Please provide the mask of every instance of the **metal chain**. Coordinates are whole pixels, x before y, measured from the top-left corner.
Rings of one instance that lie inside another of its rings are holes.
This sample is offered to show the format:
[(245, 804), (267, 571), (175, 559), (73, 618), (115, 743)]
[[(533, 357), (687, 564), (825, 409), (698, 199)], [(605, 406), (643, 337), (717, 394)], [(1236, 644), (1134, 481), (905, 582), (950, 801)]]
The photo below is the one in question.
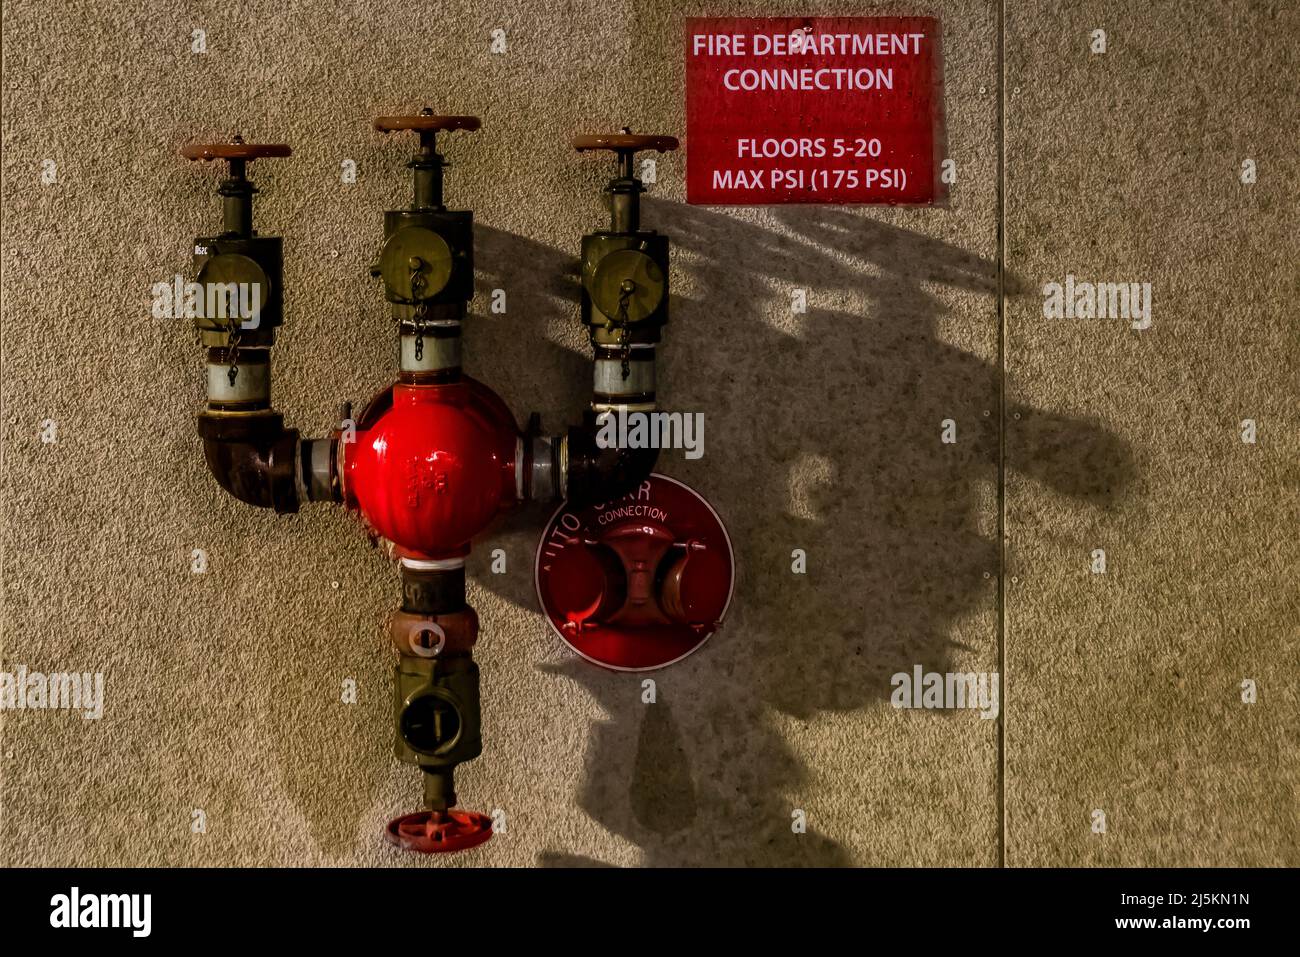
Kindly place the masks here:
[(412, 299), (415, 304), (413, 320), (416, 334), (415, 347), (415, 361), (421, 361), (423, 356), (423, 337), (427, 312), (427, 306), (420, 298), (420, 293), (425, 285), (425, 279), (420, 270), (420, 265), (411, 266), (411, 275), (410, 282)]
[(227, 319), (227, 341), (226, 358), (229, 364), (228, 377), (230, 388), (234, 388), (238, 375), (238, 357), (240, 341), (239, 324), (236, 317), (232, 316)]
[(629, 283), (625, 283), (621, 288), (619, 302), (619, 313), (612, 325), (619, 331), (618, 345), (620, 346), (621, 370), (621, 376), (623, 380), (628, 379), (630, 374), (630, 346), (628, 342), (628, 302), (635, 287)]

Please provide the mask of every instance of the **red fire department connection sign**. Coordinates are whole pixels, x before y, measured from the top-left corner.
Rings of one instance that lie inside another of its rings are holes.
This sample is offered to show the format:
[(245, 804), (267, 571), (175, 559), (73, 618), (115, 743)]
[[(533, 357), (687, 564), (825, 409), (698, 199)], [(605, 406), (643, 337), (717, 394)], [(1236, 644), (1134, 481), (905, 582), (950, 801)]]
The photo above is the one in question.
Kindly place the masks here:
[(932, 18), (708, 18), (687, 20), (687, 199), (692, 204), (745, 205), (788, 203), (859, 203), (922, 204), (934, 201), (936, 190), (936, 129), (940, 105), (938, 21)]

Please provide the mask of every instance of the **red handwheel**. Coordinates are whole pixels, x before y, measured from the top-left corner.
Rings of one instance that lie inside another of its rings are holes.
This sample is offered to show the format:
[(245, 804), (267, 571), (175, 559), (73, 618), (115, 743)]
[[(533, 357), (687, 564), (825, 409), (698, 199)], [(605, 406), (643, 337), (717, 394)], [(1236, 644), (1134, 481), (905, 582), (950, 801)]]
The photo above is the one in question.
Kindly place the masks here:
[(425, 810), (405, 815), (390, 821), (386, 833), (391, 843), (403, 849), (427, 853), (443, 853), (464, 850), (483, 844), (492, 837), (492, 823), (489, 817), (480, 813), (455, 809), (443, 811)]

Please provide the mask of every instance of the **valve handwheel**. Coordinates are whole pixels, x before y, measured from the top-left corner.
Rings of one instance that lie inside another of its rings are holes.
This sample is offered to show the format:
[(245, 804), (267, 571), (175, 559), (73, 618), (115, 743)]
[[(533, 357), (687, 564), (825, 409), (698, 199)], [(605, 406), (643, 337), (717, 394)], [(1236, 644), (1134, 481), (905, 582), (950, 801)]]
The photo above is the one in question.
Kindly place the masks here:
[(381, 132), (415, 131), (422, 132), (477, 131), (482, 124), (478, 117), (463, 115), (435, 115), (430, 108), (426, 108), (416, 115), (378, 116), (373, 122), (374, 129)]
[(673, 136), (634, 134), (627, 128), (615, 134), (585, 134), (574, 137), (572, 145), (579, 152), (595, 150), (607, 150), (622, 154), (650, 150), (662, 153), (674, 151), (678, 148), (678, 140)]
[(386, 834), (391, 843), (403, 849), (429, 853), (442, 853), (468, 849), (484, 843), (492, 837), (492, 819), (482, 814), (453, 808), (445, 811), (423, 810), (394, 819), (389, 823)]
[(183, 147), (181, 153), (185, 158), (196, 161), (227, 160), (253, 160), (263, 158), (283, 158), (291, 155), (291, 148), (285, 144), (267, 144), (245, 143), (241, 136), (235, 135), (230, 143), (191, 144)]

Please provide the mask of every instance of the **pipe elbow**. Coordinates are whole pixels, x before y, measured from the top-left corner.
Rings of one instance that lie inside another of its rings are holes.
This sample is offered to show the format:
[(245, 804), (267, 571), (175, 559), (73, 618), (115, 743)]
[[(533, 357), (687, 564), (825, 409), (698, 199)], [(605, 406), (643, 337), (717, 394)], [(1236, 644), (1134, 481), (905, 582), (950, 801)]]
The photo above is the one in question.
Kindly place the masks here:
[(199, 434), (203, 438), (205, 459), (211, 473), (221, 487), (234, 498), (251, 506), (274, 509), (278, 513), (293, 513), (299, 510), (299, 497), (297, 463), (299, 436), (298, 431), (284, 428), (281, 417), (274, 413), (246, 418), (205, 414), (199, 416)]
[(658, 448), (601, 448), (596, 439), (599, 429), (594, 412), (587, 412), (582, 425), (570, 428), (566, 437), (568, 458), (565, 494), (567, 499), (576, 504), (606, 501), (631, 492), (640, 486), (653, 472), (659, 453)]

